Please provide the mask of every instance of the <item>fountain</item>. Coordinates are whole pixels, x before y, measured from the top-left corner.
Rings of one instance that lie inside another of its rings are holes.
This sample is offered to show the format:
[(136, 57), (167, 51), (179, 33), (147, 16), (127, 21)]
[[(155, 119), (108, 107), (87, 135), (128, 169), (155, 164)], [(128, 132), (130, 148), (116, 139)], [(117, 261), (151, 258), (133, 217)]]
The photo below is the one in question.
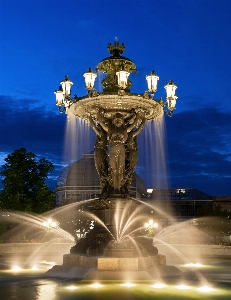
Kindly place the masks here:
[(74, 117), (84, 119), (92, 128), (96, 134), (94, 153), (95, 166), (99, 174), (102, 192), (99, 198), (92, 202), (93, 213), (97, 218), (96, 226), (70, 250), (70, 254), (64, 255), (63, 265), (75, 266), (90, 268), (94, 268), (94, 276), (90, 274), (85, 278), (89, 279), (95, 277), (107, 278), (112, 275), (107, 272), (103, 275), (105, 271), (113, 272), (112, 278), (117, 279), (126, 271), (135, 272), (135, 277), (141, 279), (148, 275), (139, 274), (151, 266), (166, 265), (165, 256), (158, 254), (158, 250), (153, 244), (152, 239), (138, 235), (139, 227), (132, 230), (132, 234), (125, 234), (126, 228), (121, 228), (123, 222), (119, 221), (121, 213), (123, 219), (129, 219), (139, 204), (130, 196), (128, 191), (137, 162), (138, 154), (137, 135), (142, 131), (146, 122), (157, 118), (165, 112), (169, 117), (173, 114), (177, 97), (174, 93), (177, 87), (171, 80), (165, 87), (167, 93), (166, 102), (161, 99), (155, 101), (154, 94), (157, 89), (157, 82), (160, 77), (153, 72), (147, 76), (148, 90), (141, 94), (130, 93), (131, 81), (127, 78), (131, 72), (137, 72), (135, 64), (129, 59), (121, 55), (125, 49), (125, 45), (115, 41), (114, 45), (108, 44), (108, 50), (111, 56), (104, 59), (99, 63), (96, 70), (105, 74), (106, 76), (101, 83), (104, 88), (102, 93), (97, 92), (93, 85), (97, 74), (90, 68), (84, 75), (88, 96), (70, 98), (72, 82), (66, 77), (61, 83), (59, 90), (55, 91), (57, 105), (60, 111), (66, 113), (69, 118)]
[[(114, 213), (117, 217), (115, 221), (116, 233), (116, 239), (112, 239), (104, 250), (103, 255), (77, 255), (82, 261), (90, 265), (94, 259), (109, 259), (108, 263), (113, 270), (99, 270), (95, 267), (84, 267), (73, 262), (69, 265), (55, 266), (47, 272), (46, 270), (55, 264), (50, 261), (37, 261), (39, 255), (43, 256), (42, 248), (47, 248), (48, 243), (35, 244), (36, 251), (31, 256), (25, 255), (19, 259), (14, 251), (15, 260), (7, 261), (5, 256), (0, 258), (0, 277), (1, 299), (18, 298), (29, 298), (44, 299), (48, 297), (52, 299), (72, 299), (77, 297), (87, 299), (106, 298), (115, 299), (119, 297), (142, 299), (145, 294), (145, 299), (151, 299), (155, 298), (161, 299), (165, 297), (173, 299), (203, 299), (207, 297), (214, 299), (230, 299), (230, 260), (208, 259), (194, 260), (188, 259), (188, 253), (184, 251), (184, 245), (179, 248), (164, 241), (172, 234), (186, 236), (190, 231), (185, 224), (174, 224), (154, 235), (155, 245), (169, 247), (168, 259), (173, 260), (175, 255), (180, 259), (174, 263), (180, 268), (162, 265), (148, 267), (144, 266), (137, 271), (125, 264), (123, 270), (116, 270), (115, 266), (119, 258), (126, 259), (139, 258), (141, 262), (148, 259), (148, 255), (139, 248), (135, 257), (129, 248), (123, 247), (117, 241), (121, 242), (134, 237), (134, 232), (137, 228), (133, 226), (138, 221), (144, 222), (142, 210), (146, 207), (145, 203), (138, 201), (131, 214), (127, 217), (126, 213), (130, 210), (129, 205), (121, 211), (120, 201), (116, 205)], [(44, 216), (9, 212), (9, 218), (19, 223), (19, 229), (22, 234), (27, 233), (30, 225), (34, 232), (46, 227), (55, 236), (64, 236), (72, 242), (73, 237), (61, 229), (53, 220), (59, 220), (58, 215), (68, 215), (73, 208), (83, 204), (76, 202), (48, 212)], [(57, 246), (54, 242), (50, 250), (53, 256)], [(102, 226), (106, 230), (107, 226), (98, 218), (96, 218)], [(89, 199), (87, 203), (101, 201), (98, 199)], [(105, 266), (105, 261), (98, 262), (99, 267)], [(195, 245), (194, 248), (200, 246), (205, 249), (205, 245)], [(86, 212), (92, 219), (93, 213)], [(29, 249), (26, 243), (22, 249)], [(191, 250), (192, 244), (186, 248)], [(13, 245), (15, 251), (17, 246)], [(184, 227), (184, 234), (181, 227)]]

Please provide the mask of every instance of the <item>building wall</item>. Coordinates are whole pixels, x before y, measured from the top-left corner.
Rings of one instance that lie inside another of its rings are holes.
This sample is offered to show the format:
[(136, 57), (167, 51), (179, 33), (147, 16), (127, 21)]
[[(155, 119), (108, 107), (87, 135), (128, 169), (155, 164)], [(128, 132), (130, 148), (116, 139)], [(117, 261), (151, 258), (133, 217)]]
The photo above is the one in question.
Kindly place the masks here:
[(178, 189), (153, 189), (149, 194), (147, 201), (167, 214), (175, 218), (179, 221), (191, 218), (195, 218), (197, 211), (202, 207), (213, 207), (213, 197), (196, 189), (190, 188), (181, 189), (177, 188)]

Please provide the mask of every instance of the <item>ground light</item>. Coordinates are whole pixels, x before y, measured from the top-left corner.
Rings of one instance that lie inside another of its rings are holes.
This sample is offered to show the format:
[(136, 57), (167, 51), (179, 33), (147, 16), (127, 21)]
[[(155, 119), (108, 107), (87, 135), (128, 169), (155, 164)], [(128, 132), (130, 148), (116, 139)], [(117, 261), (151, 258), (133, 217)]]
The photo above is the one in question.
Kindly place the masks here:
[(128, 283), (121, 284), (122, 286), (127, 287), (132, 287), (136, 285), (136, 284), (131, 283), (127, 282)]
[[(200, 292), (207, 293), (214, 291), (215, 291), (214, 289), (209, 286), (202, 286), (199, 288), (194, 287), (183, 284), (176, 286), (172, 286), (172, 287), (160, 282), (152, 285), (151, 286), (152, 288), (159, 289), (165, 288), (168, 290), (174, 288), (179, 289), (177, 290), (182, 290), (182, 292), (190, 289), (192, 293), (196, 290)], [(123, 283), (119, 285), (123, 287), (130, 288), (138, 285), (130, 282), (125, 282), (127, 283)], [(90, 284), (90, 287), (97, 289), (103, 287), (104, 285), (98, 282), (94, 282), (96, 283)], [(79, 287), (75, 285), (70, 285), (65, 288), (67, 290), (73, 291), (79, 289)], [(142, 284), (138, 286), (141, 287), (142, 285)], [(107, 284), (104, 286), (107, 287)], [(117, 284), (113, 284), (114, 286)]]
[(71, 290), (79, 289), (78, 288), (78, 287), (71, 285), (69, 286), (67, 286), (66, 289)]
[(103, 286), (104, 285), (102, 285), (99, 283), (94, 283), (90, 285), (92, 286), (91, 287), (95, 288), (99, 288)]
[(182, 284), (175, 287), (178, 289), (183, 290), (191, 289), (190, 288), (190, 287), (186, 285)]
[(22, 268), (21, 268), (17, 266), (13, 266), (11, 270), (13, 272), (18, 272), (22, 271)]
[(212, 292), (214, 289), (208, 286), (203, 286), (197, 289), (199, 290), (199, 291), (207, 293), (205, 292)]
[(198, 263), (188, 263), (184, 265), (187, 267), (198, 267), (196, 268), (202, 267), (202, 264)]

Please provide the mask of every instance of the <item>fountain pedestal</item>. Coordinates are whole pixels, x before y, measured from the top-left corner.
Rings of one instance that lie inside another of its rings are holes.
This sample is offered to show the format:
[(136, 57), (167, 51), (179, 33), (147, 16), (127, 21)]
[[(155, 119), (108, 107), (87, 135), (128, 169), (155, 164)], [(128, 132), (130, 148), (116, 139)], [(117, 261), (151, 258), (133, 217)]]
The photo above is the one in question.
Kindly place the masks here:
[(162, 267), (166, 267), (166, 256), (158, 254), (153, 256), (139, 257), (108, 257), (86, 256), (74, 254), (65, 254), (63, 257), (63, 265), (58, 269), (54, 267), (54, 270), (49, 272), (50, 275), (55, 274), (58, 272), (65, 270), (65, 276), (63, 273), (63, 277), (69, 277), (68, 272), (73, 277), (77, 277), (78, 279), (91, 280), (122, 280), (120, 281), (129, 280), (153, 280), (153, 278), (159, 279), (159, 272)]
[(77, 266), (89, 268), (93, 268), (97, 270), (125, 270), (129, 271), (130, 270), (135, 271), (144, 270), (149, 267), (153, 266), (157, 266), (166, 265), (166, 256), (158, 254), (153, 256), (139, 257), (105, 257), (89, 256), (73, 254), (65, 254), (63, 257), (63, 266)]
[[(131, 198), (109, 198), (105, 200), (96, 200), (95, 205), (93, 202), (93, 211), (95, 216), (97, 216), (97, 220), (95, 228), (88, 233), (85, 239), (80, 240), (75, 246), (71, 248), (70, 253), (63, 256), (63, 266), (82, 268), (88, 269), (91, 274), (84, 279), (88, 279), (94, 275), (98, 278), (107, 280), (108, 276), (112, 279), (119, 279), (123, 280), (126, 272), (133, 272), (133, 277), (137, 279), (142, 280), (149, 277), (146, 269), (166, 265), (166, 256), (158, 254), (158, 250), (153, 244), (152, 239), (140, 236), (123, 235), (119, 238), (115, 239), (118, 235), (118, 228), (121, 224), (120, 219), (127, 221), (138, 204)], [(132, 230), (136, 227), (132, 222)], [(101, 225), (105, 224), (108, 230)]]
[(158, 249), (153, 244), (153, 240), (144, 236), (140, 231), (140, 221), (134, 220), (134, 212), (141, 204), (130, 197), (122, 198), (109, 198), (102, 200), (96, 199), (91, 205), (95, 219), (95, 228), (86, 234), (86, 238), (79, 240), (76, 245), (71, 248), (70, 253), (71, 254), (94, 256), (115, 257), (138, 257), (153, 256), (158, 254)]

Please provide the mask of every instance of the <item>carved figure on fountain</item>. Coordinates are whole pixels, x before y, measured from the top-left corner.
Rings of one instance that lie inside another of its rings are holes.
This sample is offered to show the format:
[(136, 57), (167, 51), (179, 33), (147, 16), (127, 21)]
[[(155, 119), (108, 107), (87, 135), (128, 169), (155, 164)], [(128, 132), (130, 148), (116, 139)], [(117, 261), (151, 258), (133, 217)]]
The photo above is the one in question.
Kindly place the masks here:
[(97, 134), (95, 142), (94, 151), (94, 159), (96, 168), (98, 173), (100, 177), (100, 181), (102, 189), (102, 194), (106, 194), (109, 189), (108, 174), (108, 150), (107, 145), (108, 147), (107, 135), (100, 124), (95, 125), (92, 119), (91, 120), (91, 125)]
[(125, 163), (125, 175), (123, 180), (122, 189), (120, 189), (126, 193), (128, 193), (128, 189), (131, 183), (133, 173), (134, 173), (137, 163), (138, 157), (138, 153), (137, 136), (141, 131), (143, 128), (145, 124), (145, 118), (143, 117), (141, 122), (137, 130), (132, 130), (132, 131), (128, 133), (128, 138), (125, 146), (126, 150)]
[[(145, 121), (144, 117), (140, 120), (142, 114), (132, 110), (128, 115), (127, 119), (120, 111), (113, 114), (106, 114), (104, 111), (98, 112), (97, 116), (98, 124), (95, 124), (91, 115), (89, 118), (90, 124), (97, 135), (95, 146), (95, 162), (102, 184), (102, 197), (107, 197), (111, 194), (122, 195), (128, 194), (128, 188), (131, 182), (131, 179), (137, 163), (137, 143), (135, 138), (137, 135), (143, 128)], [(107, 161), (108, 154), (109, 152), (109, 161)], [(106, 119), (105, 115), (109, 116)], [(135, 130), (133, 129), (139, 127)]]

